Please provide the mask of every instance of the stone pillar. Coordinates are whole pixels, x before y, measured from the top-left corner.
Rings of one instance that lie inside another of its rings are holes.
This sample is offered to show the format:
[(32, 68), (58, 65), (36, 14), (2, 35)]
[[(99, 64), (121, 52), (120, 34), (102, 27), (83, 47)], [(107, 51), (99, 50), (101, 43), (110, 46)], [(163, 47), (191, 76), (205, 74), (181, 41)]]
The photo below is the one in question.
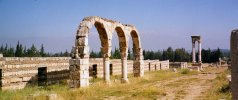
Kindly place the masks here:
[(69, 64), (70, 62), (70, 68), (69, 66), (70, 73), (69, 77), (70, 75), (70, 78), (69, 87), (71, 88), (84, 87), (89, 86), (89, 59), (70, 59)]
[(87, 35), (83, 35), (79, 36), (78, 32), (76, 38), (75, 43), (75, 47), (72, 48), (71, 55), (72, 59), (69, 60), (69, 72), (70, 70), (69, 77), (70, 77), (69, 86), (70, 88), (85, 87), (89, 86), (89, 48), (87, 40), (88, 40), (88, 36)]
[(103, 73), (104, 81), (109, 84), (111, 83), (110, 78), (110, 59), (109, 56), (110, 58), (109, 54), (110, 55), (107, 51), (109, 50), (104, 50), (108, 48), (101, 48), (103, 55)]
[(195, 63), (196, 62), (196, 58), (195, 53), (196, 53), (195, 48), (195, 41), (192, 41), (192, 62)]
[(144, 75), (144, 60), (142, 50), (141, 48), (137, 48), (135, 49), (133, 48), (135, 54), (134, 55), (135, 59), (134, 57), (133, 65), (133, 69), (134, 77), (143, 77)]
[(221, 58), (219, 58), (219, 66), (223, 65), (222, 64), (221, 62), (222, 62)]
[(104, 74), (104, 79), (106, 83), (110, 83), (110, 64), (109, 57), (104, 57), (103, 60)]
[(127, 61), (127, 57), (123, 57), (121, 58), (122, 66), (122, 80), (121, 78), (122, 83), (127, 83), (128, 81), (128, 74), (127, 76), (128, 72)]
[(201, 63), (202, 63), (202, 59), (201, 52), (202, 51), (201, 48), (201, 41), (198, 41), (198, 62)]
[(232, 99), (234, 100), (238, 100), (238, 30), (233, 30), (231, 34), (230, 44), (231, 56), (230, 54), (231, 58), (231, 85)]

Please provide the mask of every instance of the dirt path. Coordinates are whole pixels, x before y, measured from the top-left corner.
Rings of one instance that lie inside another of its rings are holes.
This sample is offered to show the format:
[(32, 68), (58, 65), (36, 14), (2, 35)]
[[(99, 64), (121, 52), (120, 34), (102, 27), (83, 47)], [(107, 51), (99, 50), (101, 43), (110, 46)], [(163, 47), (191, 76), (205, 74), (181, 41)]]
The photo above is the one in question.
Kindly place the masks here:
[(182, 100), (195, 100), (203, 98), (202, 93), (211, 88), (212, 83), (208, 81), (215, 79), (218, 74), (225, 70), (225, 68), (218, 68), (215, 70), (207, 71), (197, 75), (184, 76), (168, 80), (166, 80), (162, 82), (157, 82), (159, 83), (155, 85), (159, 88), (164, 88), (165, 92), (166, 90), (166, 95), (161, 97), (158, 97), (158, 100)]

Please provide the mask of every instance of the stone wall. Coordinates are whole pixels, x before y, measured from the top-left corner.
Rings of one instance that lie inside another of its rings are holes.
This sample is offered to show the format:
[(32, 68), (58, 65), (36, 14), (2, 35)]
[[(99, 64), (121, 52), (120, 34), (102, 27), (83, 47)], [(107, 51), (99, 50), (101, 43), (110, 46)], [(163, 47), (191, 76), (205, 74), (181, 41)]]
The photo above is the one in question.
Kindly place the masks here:
[(170, 65), (169, 67), (169, 60), (162, 61), (156, 60), (145, 60), (144, 63), (144, 70), (146, 71), (161, 70), (165, 70), (169, 69)]
[[(164, 61), (154, 60), (145, 60), (144, 63), (144, 71), (150, 71), (161, 70), (165, 70), (169, 69), (169, 60)], [(89, 67), (90, 73), (90, 77), (103, 77), (103, 59), (101, 58), (97, 58), (95, 59), (90, 59), (90, 69)], [(121, 60), (119, 59), (112, 59), (114, 60), (110, 60), (110, 74), (113, 75), (121, 75), (122, 73), (121, 67), (122, 68), (121, 64)], [(128, 60), (127, 62), (128, 70), (128, 74), (132, 74), (133, 72), (133, 60)], [(97, 66), (96, 67), (94, 70), (93, 66)], [(94, 73), (95, 71), (95, 75)]]
[[(92, 75), (94, 71), (93, 70), (93, 66), (96, 66), (96, 77), (103, 77), (103, 59), (101, 58), (98, 58), (94, 59), (90, 59), (90, 69), (89, 67), (90, 73), (91, 78), (93, 75)], [(112, 59), (114, 60), (110, 60), (110, 75), (120, 75), (122, 74), (122, 70), (121, 59)], [(133, 62), (132, 60), (128, 60), (127, 63), (128, 69), (128, 73), (133, 73)]]
[(170, 62), (169, 65), (170, 63), (170, 68), (188, 68), (188, 66), (187, 62)]
[[(1, 58), (0, 64), (1, 66), (0, 67), (2, 76), (1, 80), (2, 84), (1, 88), (4, 90), (7, 89), (19, 89), (23, 88), (27, 85), (36, 84), (38, 84), (38, 78), (39, 80), (38, 73), (39, 75), (47, 75), (45, 76), (40, 76), (41, 78), (46, 80), (46, 83), (44, 84), (50, 84), (58, 82), (61, 80), (66, 79), (68, 79), (69, 71), (69, 64), (68, 62), (70, 58), (58, 57), (20, 57), (22, 58), (16, 57), (3, 57), (5, 58)], [(41, 74), (39, 72), (39, 70), (43, 68), (47, 73), (47, 74), (44, 73), (44, 72)]]
[[(71, 58), (63, 57), (0, 57), (0, 85), (2, 90), (11, 89), (21, 89), (28, 85), (41, 85), (52, 84), (60, 82), (61, 80), (65, 80), (69, 79), (69, 59)], [(89, 67), (90, 77), (103, 77), (103, 59), (101, 58), (94, 58), (96, 59), (91, 58), (89, 63)], [(144, 64), (145, 66), (144, 70), (147, 71), (151, 71), (165, 69), (169, 69), (169, 61), (149, 60), (145, 60)], [(113, 59), (111, 60), (110, 61), (110, 74), (113, 75), (121, 75), (122, 73), (121, 59)], [(133, 72), (133, 60), (128, 60), (127, 62), (128, 70), (128, 74), (132, 74)], [(44, 82), (44, 77), (46, 83), (42, 83), (37, 80), (43, 80)], [(43, 73), (45, 69), (46, 73)]]

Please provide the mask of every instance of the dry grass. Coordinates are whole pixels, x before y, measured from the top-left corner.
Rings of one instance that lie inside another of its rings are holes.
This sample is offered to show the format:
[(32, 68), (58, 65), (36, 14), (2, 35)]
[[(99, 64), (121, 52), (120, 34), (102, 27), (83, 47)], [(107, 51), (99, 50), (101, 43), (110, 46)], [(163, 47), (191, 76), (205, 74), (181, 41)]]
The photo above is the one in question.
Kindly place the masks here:
[[(229, 83), (226, 77), (230, 72), (227, 70), (223, 72), (218, 75), (214, 80), (210, 80), (210, 82), (208, 79), (207, 83), (212, 83), (212, 85), (211, 89), (210, 89), (204, 93), (206, 100), (218, 100), (220, 99), (231, 100), (231, 93), (229, 87)], [(212, 70), (211, 68), (210, 70)]]
[(152, 85), (159, 81), (166, 80), (172, 78), (182, 76), (182, 74), (169, 71), (161, 71), (163, 70), (159, 71), (146, 72), (144, 78), (136, 78), (131, 75), (129, 75), (129, 83), (127, 84), (123, 84), (119, 81), (121, 76), (115, 76), (111, 77), (112, 82), (111, 85), (105, 84), (101, 78), (93, 79), (89, 81), (92, 83), (89, 87), (85, 88), (71, 89), (68, 88), (66, 84), (52, 85), (51, 86), (39, 87), (35, 86), (27, 87), (26, 88), (21, 90), (7, 91), (1, 91), (0, 94), (0, 99), (3, 100), (7, 100), (11, 99), (18, 100), (23, 100), (32, 97), (35, 99), (39, 99), (42, 100), (46, 99), (48, 94), (56, 94), (60, 96), (62, 98), (67, 100), (76, 99), (111, 99), (116, 98), (129, 99), (133, 98), (134, 99), (138, 98), (139, 99), (155, 99), (159, 96), (161, 96), (166, 95), (166, 94), (163, 89), (164, 88), (156, 88), (158, 87)]
[[(179, 70), (178, 71), (180, 72), (174, 72), (167, 70), (168, 71), (159, 70), (161, 71), (156, 71), (146, 72), (144, 78), (136, 78), (131, 75), (129, 75), (129, 83), (125, 84), (121, 83), (120, 80), (121, 76), (112, 76), (111, 78), (112, 82), (111, 85), (105, 84), (103, 80), (104, 79), (99, 78), (90, 80), (90, 86), (86, 88), (69, 89), (66, 83), (62, 84), (40, 87), (35, 86), (26, 88), (21, 90), (7, 91), (0, 91), (0, 100), (24, 100), (28, 98), (38, 100), (46, 100), (48, 94), (57, 94), (60, 99), (70, 100), (81, 99), (93, 100), (98, 99), (134, 99), (132, 100), (137, 99), (141, 100), (148, 99), (155, 99), (168, 95), (166, 92), (165, 87), (169, 87), (174, 88), (179, 85), (184, 84), (187, 82), (193, 81), (197, 81), (197, 79), (195, 78), (178, 80), (171, 84), (166, 85), (161, 87), (155, 86), (160, 82), (176, 78), (183, 76), (188, 76), (198, 74), (198, 72), (190, 71), (188, 73), (184, 74), (180, 73), (183, 71)], [(175, 94), (176, 98), (177, 99), (182, 98), (186, 95), (186, 91), (182, 89), (178, 89)], [(222, 86), (223, 76), (219, 76), (216, 80), (212, 81), (213, 83), (219, 85), (217, 86)], [(207, 95), (216, 95), (212, 90), (218, 90), (216, 89), (212, 89), (210, 92), (209, 90)], [(214, 99), (208, 96), (207, 98), (212, 99)], [(226, 95), (228, 94), (223, 94)]]

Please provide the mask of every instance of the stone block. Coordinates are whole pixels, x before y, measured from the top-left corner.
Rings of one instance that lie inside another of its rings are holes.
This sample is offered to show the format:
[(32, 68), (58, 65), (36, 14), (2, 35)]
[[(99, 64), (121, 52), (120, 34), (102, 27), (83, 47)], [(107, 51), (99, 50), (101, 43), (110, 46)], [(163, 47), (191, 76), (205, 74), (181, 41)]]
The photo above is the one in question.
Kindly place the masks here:
[(89, 46), (80, 46), (79, 48), (78, 46), (78, 51), (80, 55), (88, 55), (89, 54), (89, 50), (90, 50)]
[(77, 39), (76, 40), (77, 45), (80, 46), (87, 46), (88, 44), (88, 37), (84, 36), (86, 37), (80, 37)]

